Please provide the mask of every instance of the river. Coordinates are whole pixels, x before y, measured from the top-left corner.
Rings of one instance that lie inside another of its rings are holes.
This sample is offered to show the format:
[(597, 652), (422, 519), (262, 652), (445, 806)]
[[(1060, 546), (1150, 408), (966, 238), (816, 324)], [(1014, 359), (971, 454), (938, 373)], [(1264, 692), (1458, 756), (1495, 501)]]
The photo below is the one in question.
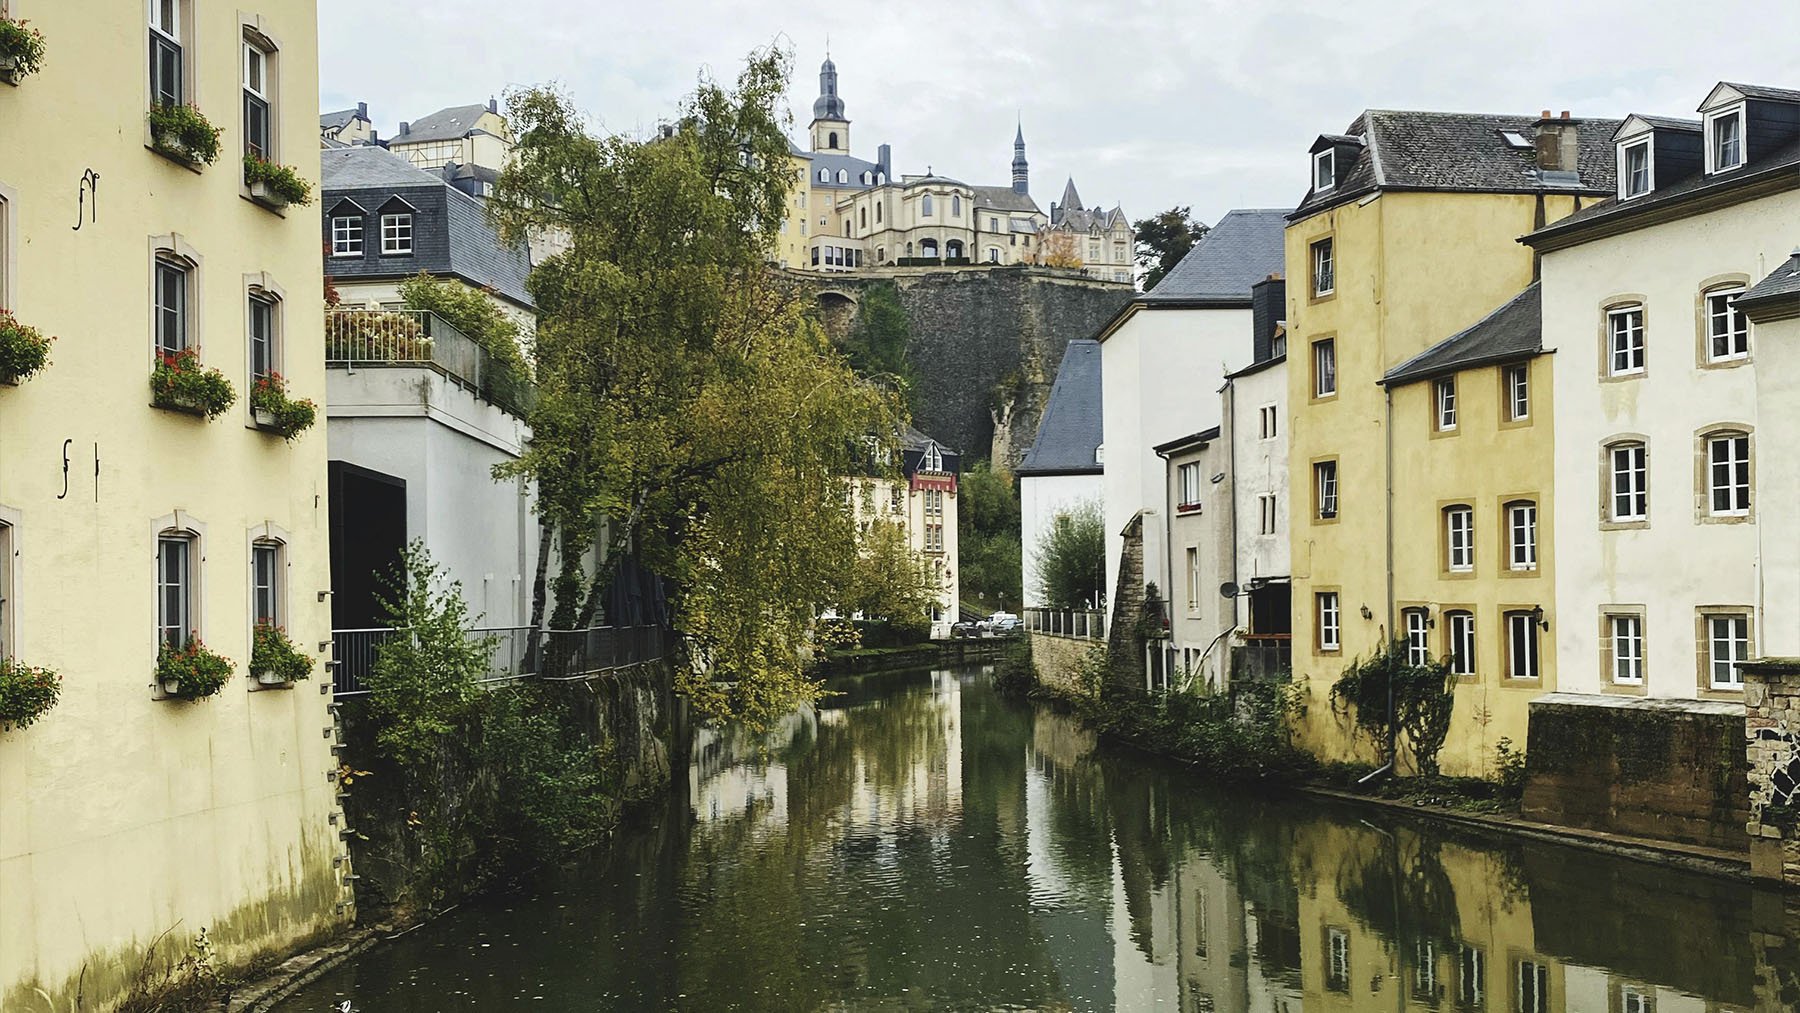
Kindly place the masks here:
[(526, 893), (468, 905), (334, 969), (282, 1006), (283, 1013), (351, 1007), (369, 1013), (519, 1008), (553, 1011), (654, 1010), (1166, 1010), (1193, 1013), (1416, 1010), (1479, 1013), (1730, 1013), (1800, 1009), (1800, 917), (1779, 892), (1578, 849), (1474, 834), (1420, 819), (1296, 798), (1216, 791), (1195, 774), (1096, 743), (1071, 717), (997, 696), (981, 670), (873, 674), (832, 683), (838, 694), (760, 739), (702, 731), (685, 784), (666, 810), (639, 815), (604, 858)]

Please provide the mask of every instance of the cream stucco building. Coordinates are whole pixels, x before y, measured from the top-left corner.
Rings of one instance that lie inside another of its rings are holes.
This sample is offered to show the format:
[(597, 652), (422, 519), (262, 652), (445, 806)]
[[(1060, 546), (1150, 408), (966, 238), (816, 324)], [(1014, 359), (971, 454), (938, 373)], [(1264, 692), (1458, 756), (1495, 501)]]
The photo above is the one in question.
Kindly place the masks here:
[[(1067, 344), (1031, 448), (1015, 472), (1018, 479), (1021, 509), (1022, 593), (1027, 607), (1047, 604), (1040, 588), (1039, 552), (1046, 534), (1053, 529), (1058, 516), (1089, 508), (1099, 510), (1103, 496), (1103, 459), (1101, 350), (1097, 342), (1080, 338)], [(1088, 608), (1103, 609), (1103, 598), (1086, 604)]]
[[(0, 307), (56, 338), (48, 369), (0, 392), (0, 645), (11, 657), (61, 674), (61, 701), (30, 728), (0, 731), (0, 1008), (104, 1009), (119, 1000), (159, 939), (156, 963), (180, 960), (203, 928), (228, 964), (284, 949), (348, 923), (352, 914), (337, 807), (326, 647), (330, 640), (325, 445), (322, 421), (290, 441), (259, 428), (246, 401), (254, 375), (283, 373), (292, 396), (324, 404), (319, 238), (312, 210), (255, 202), (240, 169), (251, 146), (317, 186), (317, 13), (311, 0), (232, 6), (183, 0), (144, 5), (12, 1), (9, 12), (42, 30), (51, 51), (41, 70), (0, 90)], [(216, 419), (151, 405), (150, 375), (159, 355), (190, 351), (232, 385), (237, 400)], [(199, 700), (165, 696), (153, 680), (159, 645), (197, 638), (232, 662), (223, 690)], [(218, 160), (206, 166), (155, 148), (146, 118), (153, 102), (191, 105), (221, 130)], [(311, 680), (266, 689), (248, 672), (253, 627), (261, 620), (280, 624), (314, 665)]]
[(947, 639), (960, 616), (958, 565), (958, 477), (961, 455), (909, 426), (902, 434), (899, 475), (894, 478), (864, 479), (850, 495), (851, 505), (860, 529), (865, 532), (877, 524), (899, 525), (904, 531), (909, 548), (924, 562), (935, 587), (934, 603), (927, 618), (932, 639)]

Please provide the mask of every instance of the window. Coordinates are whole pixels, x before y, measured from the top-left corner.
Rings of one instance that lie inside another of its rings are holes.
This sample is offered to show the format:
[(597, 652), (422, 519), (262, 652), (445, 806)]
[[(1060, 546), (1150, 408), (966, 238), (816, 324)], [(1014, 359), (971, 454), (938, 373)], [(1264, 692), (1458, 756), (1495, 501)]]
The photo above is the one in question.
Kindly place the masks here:
[(1643, 617), (1635, 614), (1607, 615), (1607, 634), (1611, 657), (1611, 673), (1614, 684), (1642, 685), (1644, 680), (1644, 650)]
[(1536, 679), (1540, 677), (1539, 660), (1539, 637), (1540, 629), (1536, 613), (1528, 611), (1514, 611), (1506, 614), (1508, 637), (1508, 677), (1514, 679)]
[(183, 38), (185, 0), (151, 0), (149, 24), (150, 93), (153, 104), (164, 106), (182, 105), (185, 100), (185, 72)]
[(940, 553), (944, 551), (944, 526), (942, 521), (936, 522), (927, 522), (925, 526), (925, 540), (924, 551), (929, 552)]
[(1454, 377), (1446, 377), (1435, 382), (1436, 427), (1439, 432), (1455, 431), (1456, 427), (1456, 387)]
[[(920, 466), (920, 470), (928, 472), (940, 473), (944, 471), (944, 467), (941, 450), (935, 443), (928, 443), (923, 452)], [(942, 502), (942, 494), (940, 490), (938, 503)]]
[(810, 249), (811, 264), (817, 267), (820, 263), (820, 248), (815, 246)]
[(1439, 986), (1437, 976), (1437, 954), (1435, 944), (1427, 940), (1418, 940), (1415, 944), (1415, 956), (1412, 995), (1415, 1000), (1435, 1005), (1439, 997)]
[(904, 506), (904, 490), (897, 484), (890, 488), (889, 509), (890, 513), (898, 514), (903, 512)]
[(1178, 466), (1179, 499), (1177, 508), (1182, 511), (1197, 509), (1201, 503), (1201, 476), (1199, 463), (1189, 463)]
[(1535, 504), (1526, 500), (1507, 504), (1506, 511), (1508, 534), (1508, 554), (1510, 569), (1514, 571), (1534, 571), (1537, 567), (1537, 509)]
[(1644, 316), (1642, 305), (1633, 305), (1613, 309), (1608, 312), (1608, 375), (1618, 376), (1640, 373), (1645, 370)]
[(332, 257), (359, 257), (363, 255), (363, 218), (359, 215), (333, 216), (331, 224)]
[(919, 245), (920, 255), (925, 258), (930, 259), (938, 258), (939, 250), (937, 240), (933, 239), (923, 239)]
[(1621, 994), (1621, 1013), (1655, 1013), (1654, 1000), (1643, 992), (1633, 988), (1623, 988)]
[(999, 263), (1001, 259), (1001, 249), (995, 246), (991, 246), (987, 248), (987, 262), (992, 263)]
[(1475, 633), (1474, 614), (1468, 611), (1457, 610), (1445, 612), (1448, 654), (1452, 673), (1461, 676), (1470, 676), (1476, 674)]
[(253, 620), (258, 625), (283, 626), (280, 612), (281, 546), (276, 542), (258, 541), (252, 547), (252, 578)]
[(171, 258), (159, 257), (154, 264), (155, 330), (156, 349), (162, 354), (172, 355), (190, 347), (188, 300), (190, 269), (187, 264)]
[(834, 131), (828, 133), (828, 149), (836, 149), (838, 146), (838, 134)]
[(1624, 443), (1613, 446), (1609, 451), (1611, 483), (1610, 504), (1610, 520), (1617, 523), (1641, 522), (1647, 519), (1647, 450), (1643, 443)]
[(1313, 293), (1316, 298), (1332, 294), (1335, 290), (1333, 241), (1330, 237), (1311, 244), (1311, 254)]
[(243, 66), (244, 141), (246, 154), (262, 160), (271, 160), (272, 140), (269, 72), (273, 56), (247, 38), (242, 42)]
[(961, 217), (961, 208), (960, 195), (952, 194), (950, 217)]
[(1335, 345), (1334, 339), (1325, 339), (1313, 343), (1314, 387), (1314, 397), (1319, 398), (1334, 396), (1337, 391), (1336, 378)]
[(925, 194), (921, 198), (920, 204), (922, 217), (932, 217), (934, 212), (933, 196), (929, 194)]
[(1086, 259), (1090, 263), (1097, 263), (1101, 262), (1101, 256), (1102, 244), (1097, 240), (1090, 240), (1087, 245), (1088, 254)]
[(268, 298), (253, 296), (248, 300), (248, 317), (250, 374), (252, 378), (262, 377), (276, 371), (276, 304)]
[(409, 213), (397, 213), (381, 215), (382, 245), (382, 255), (404, 255), (413, 253), (413, 216)]
[(1326, 986), (1329, 990), (1348, 994), (1350, 988), (1350, 976), (1349, 941), (1348, 934), (1338, 929), (1327, 929), (1328, 963)]
[(1739, 167), (1744, 163), (1743, 140), (1743, 112), (1741, 108), (1709, 116), (1706, 121), (1708, 140), (1707, 151), (1710, 172), (1722, 172)]
[(1320, 192), (1331, 189), (1335, 186), (1335, 150), (1329, 149), (1315, 154), (1313, 159), (1314, 179), (1314, 190)]
[(1519, 1013), (1549, 1013), (1551, 1008), (1548, 996), (1549, 988), (1548, 965), (1528, 960), (1520, 960), (1517, 965), (1517, 997), (1516, 1008)]
[(1000, 232), (1000, 227), (999, 220), (996, 218), (990, 217), (990, 231), (995, 232)]
[(883, 207), (882, 203), (876, 203), (874, 207), (875, 213), (875, 221), (878, 225), (882, 223), (883, 219)]
[(177, 648), (185, 646), (194, 628), (192, 612), (193, 596), (192, 569), (193, 537), (179, 532), (165, 532), (158, 540), (157, 598), (159, 642)]
[(1486, 961), (1485, 950), (1462, 943), (1460, 947), (1458, 963), (1458, 1005), (1466, 1009), (1479, 1009), (1485, 1005), (1486, 976)]
[(1201, 585), (1199, 555), (1196, 547), (1188, 547), (1186, 551), (1187, 571), (1188, 609), (1192, 611), (1197, 611), (1200, 604), (1200, 589)]
[(1474, 572), (1475, 564), (1473, 510), (1468, 505), (1450, 506), (1445, 509), (1446, 563), (1448, 571), (1458, 573)]
[(14, 611), (12, 563), (15, 551), (13, 526), (5, 521), (0, 521), (0, 659), (12, 657), (14, 653), (14, 634), (12, 628)]
[(1314, 464), (1316, 515), (1321, 520), (1335, 519), (1338, 514), (1338, 494), (1337, 461), (1325, 461)]
[(1707, 455), (1710, 493), (1710, 513), (1714, 516), (1746, 516), (1750, 509), (1750, 437), (1742, 433), (1728, 433), (1709, 438)]
[(1508, 421), (1524, 421), (1530, 417), (1529, 366), (1524, 363), (1507, 367), (1503, 371), (1506, 396), (1506, 417)]
[(818, 181), (822, 183), (830, 183), (830, 173), (828, 169), (821, 168), (818, 173)]
[(840, 184), (844, 184), (848, 182), (848, 177), (847, 170), (840, 168), (837, 172), (836, 181)]
[(1408, 608), (1403, 612), (1407, 649), (1407, 664), (1414, 666), (1423, 666), (1430, 664), (1429, 617), (1427, 610), (1422, 608)]
[(1320, 592), (1315, 595), (1316, 601), (1318, 646), (1319, 652), (1335, 652), (1341, 649), (1341, 634), (1339, 596), (1338, 592)]
[(1738, 666), (1749, 660), (1749, 617), (1747, 613), (1721, 613), (1705, 615), (1706, 654), (1705, 659), (1709, 684), (1712, 689), (1742, 689), (1742, 676)]
[(1260, 512), (1260, 533), (1266, 535), (1276, 534), (1278, 521), (1276, 496), (1272, 494), (1263, 494), (1258, 496)]
[(1263, 406), (1259, 409), (1260, 433), (1260, 438), (1264, 440), (1274, 439), (1278, 434), (1278, 405), (1271, 404)]
[(1743, 293), (1743, 287), (1708, 292), (1705, 297), (1708, 361), (1717, 362), (1736, 360), (1747, 358), (1749, 351), (1748, 321), (1736, 306), (1737, 300)]
[(858, 227), (866, 229), (868, 226), (868, 207), (859, 208), (859, 216)]
[(927, 489), (924, 493), (924, 512), (927, 517), (942, 517), (944, 513), (944, 491), (939, 489)]
[(1639, 142), (1622, 146), (1620, 154), (1621, 163), (1619, 173), (1621, 199), (1628, 199), (1648, 193), (1652, 187), (1651, 146), (1649, 138)]

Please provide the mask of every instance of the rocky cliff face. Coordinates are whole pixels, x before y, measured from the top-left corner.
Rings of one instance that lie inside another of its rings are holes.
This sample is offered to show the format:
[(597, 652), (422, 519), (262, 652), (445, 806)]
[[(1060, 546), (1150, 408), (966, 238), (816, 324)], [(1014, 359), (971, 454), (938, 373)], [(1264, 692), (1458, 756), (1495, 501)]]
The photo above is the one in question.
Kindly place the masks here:
[[(910, 323), (909, 353), (918, 384), (915, 427), (972, 458), (989, 455), (998, 467), (1015, 468), (1031, 445), (1067, 341), (1092, 337), (1135, 293), (1130, 285), (1092, 280), (1066, 270), (1016, 266), (976, 270), (901, 269), (881, 276), (896, 283)], [(862, 287), (875, 280), (850, 276), (808, 277), (820, 295), (822, 321), (834, 338), (841, 338), (854, 323), (854, 303)]]

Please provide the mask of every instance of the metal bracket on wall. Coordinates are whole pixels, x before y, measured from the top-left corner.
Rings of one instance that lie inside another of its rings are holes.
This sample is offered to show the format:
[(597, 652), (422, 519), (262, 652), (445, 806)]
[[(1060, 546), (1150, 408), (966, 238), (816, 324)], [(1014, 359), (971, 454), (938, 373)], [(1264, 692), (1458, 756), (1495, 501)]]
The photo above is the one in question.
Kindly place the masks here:
[[(76, 224), (72, 227), (72, 231), (79, 231), (85, 220), (90, 223), (97, 221), (97, 188), (100, 175), (89, 167), (84, 172), (78, 184), (78, 212)], [(87, 199), (92, 196), (91, 204)]]

